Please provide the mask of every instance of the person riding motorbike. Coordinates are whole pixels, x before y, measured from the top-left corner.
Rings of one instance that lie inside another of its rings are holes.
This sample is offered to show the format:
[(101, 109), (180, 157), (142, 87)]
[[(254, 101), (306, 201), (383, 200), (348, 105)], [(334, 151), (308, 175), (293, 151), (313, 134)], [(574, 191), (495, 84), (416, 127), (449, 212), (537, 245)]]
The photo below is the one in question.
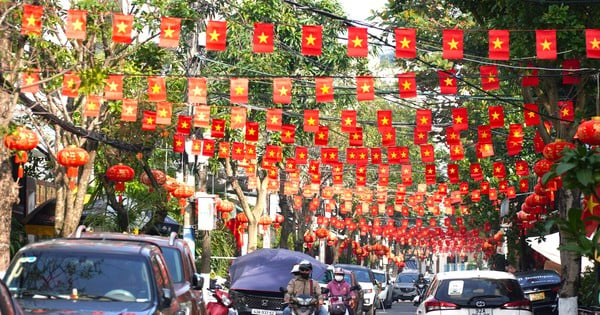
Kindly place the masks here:
[(423, 273), (419, 273), (418, 277), (414, 284), (417, 294), (417, 295), (413, 301), (415, 305), (418, 305), (422, 299), (424, 295), (427, 288), (427, 282), (424, 277)]
[[(327, 315), (327, 310), (323, 304), (323, 299), (321, 295), (321, 289), (318, 282), (312, 279), (311, 280), (312, 265), (309, 261), (303, 260), (298, 265), (299, 273), (292, 278), (288, 283), (283, 302), (288, 303), (291, 301), (291, 297), (299, 295), (311, 295), (319, 302), (315, 311), (316, 315)], [(290, 304), (283, 309), (283, 315), (290, 315), (291, 311)]]
[(327, 284), (327, 287), (329, 291), (328, 295), (332, 303), (332, 307), (337, 302), (341, 302), (345, 305), (349, 315), (353, 315), (353, 312), (350, 303), (354, 295), (354, 294), (349, 283), (345, 281), (344, 276), (344, 270), (338, 267), (334, 269), (334, 279)]

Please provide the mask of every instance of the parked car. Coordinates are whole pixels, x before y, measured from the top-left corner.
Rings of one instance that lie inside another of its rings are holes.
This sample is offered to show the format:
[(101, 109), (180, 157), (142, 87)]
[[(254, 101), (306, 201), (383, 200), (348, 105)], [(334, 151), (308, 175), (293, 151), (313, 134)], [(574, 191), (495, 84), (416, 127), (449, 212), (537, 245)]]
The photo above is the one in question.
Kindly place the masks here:
[(469, 271), (458, 271), (439, 273), (435, 276), (418, 307), (416, 314), (455, 315), (471, 315), (475, 314), (488, 315), (532, 315), (531, 309), (531, 303), (525, 296), (515, 276), (507, 272), (473, 270)]
[(13, 258), (3, 278), (10, 292), (16, 299), (26, 314), (90, 314), (95, 313), (107, 315), (122, 314), (123, 310), (132, 315), (151, 314), (178, 315), (182, 314), (165, 260), (159, 247), (148, 243), (116, 241), (75, 239), (56, 239), (27, 245), (19, 250)]
[(3, 281), (0, 280), (0, 314), (9, 315), (23, 315), (23, 311), (18, 303), (11, 294)]
[[(364, 296), (362, 289), (354, 291), (354, 300), (352, 304), (352, 311), (354, 315), (362, 315), (362, 308)], [(349, 283), (351, 287), (360, 287), (360, 283), (358, 281), (354, 272), (353, 271), (344, 269), (344, 280)], [(328, 271), (324, 275), (319, 281), (320, 286), (323, 288), (327, 287), (327, 283), (333, 280), (333, 274), (331, 270), (333, 267), (328, 269)], [(327, 299), (324, 303), (328, 304)]]
[(177, 299), (182, 310), (184, 310), (185, 315), (206, 315), (206, 307), (203, 295), (203, 279), (200, 274), (196, 272), (196, 267), (192, 253), (187, 243), (182, 239), (177, 237), (177, 232), (172, 232), (169, 237), (103, 232), (89, 232), (85, 231), (85, 226), (80, 226), (77, 231), (70, 237), (92, 240), (116, 240), (138, 242), (145, 242), (153, 244), (161, 248), (175, 289)]
[(347, 264), (335, 264), (335, 267), (340, 267), (346, 270), (350, 270), (354, 272), (359, 283), (362, 289), (364, 296), (362, 308), (362, 311), (367, 313), (367, 315), (374, 315), (376, 312), (375, 300), (377, 299), (378, 293), (378, 288), (376, 280), (372, 270), (364, 266), (355, 265)]
[(379, 287), (378, 301), (376, 303), (377, 308), (383, 308), (388, 309), (392, 307), (393, 300), (393, 290), (391, 281), (389, 280), (388, 273), (383, 270), (372, 270)]
[(414, 284), (418, 277), (419, 273), (416, 271), (406, 271), (404, 272), (398, 273), (393, 285), (393, 292), (392, 296), (393, 300), (413, 300), (417, 293), (416, 289)]
[(561, 284), (560, 274), (552, 270), (539, 270), (535, 271), (527, 271), (514, 273), (521, 286), (526, 296), (532, 303), (533, 313), (537, 315), (547, 314), (550, 315), (554, 315), (558, 314), (558, 294)]

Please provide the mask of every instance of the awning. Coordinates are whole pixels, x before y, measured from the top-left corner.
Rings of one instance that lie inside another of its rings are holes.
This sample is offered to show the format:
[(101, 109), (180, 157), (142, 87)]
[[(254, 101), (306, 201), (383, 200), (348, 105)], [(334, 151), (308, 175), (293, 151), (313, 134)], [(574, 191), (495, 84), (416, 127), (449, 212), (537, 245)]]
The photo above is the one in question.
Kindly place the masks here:
[[(560, 265), (561, 264), (560, 253), (558, 248), (560, 243), (559, 232), (551, 234), (542, 237), (528, 237), (527, 240), (528, 245), (537, 252), (553, 262)], [(582, 272), (587, 267), (593, 267), (594, 263), (586, 257), (582, 257)]]

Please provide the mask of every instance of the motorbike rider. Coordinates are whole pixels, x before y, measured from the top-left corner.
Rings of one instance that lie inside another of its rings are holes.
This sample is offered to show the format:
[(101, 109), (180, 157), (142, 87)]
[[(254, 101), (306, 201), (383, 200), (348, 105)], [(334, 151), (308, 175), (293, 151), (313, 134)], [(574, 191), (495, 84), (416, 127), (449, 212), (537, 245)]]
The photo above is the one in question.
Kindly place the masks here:
[(329, 297), (334, 298), (338, 298), (342, 299), (345, 305), (349, 315), (353, 315), (352, 309), (350, 305), (351, 298), (353, 297), (353, 292), (351, 291), (351, 287), (349, 283), (345, 281), (344, 276), (344, 271), (341, 267), (334, 268), (334, 279), (327, 284), (327, 288), (329, 289)]
[(427, 287), (427, 282), (424, 277), (423, 273), (419, 273), (418, 277), (414, 284), (414, 288), (415, 287), (418, 294), (418, 299), (417, 301), (415, 296), (414, 304), (417, 305), (422, 299)]
[[(321, 293), (321, 289), (318, 282), (312, 279), (311, 280), (312, 265), (309, 261), (303, 260), (298, 265), (299, 273), (290, 280), (287, 286), (287, 289), (284, 298), (284, 303), (290, 303), (291, 297), (304, 294), (313, 296), (318, 302), (317, 310), (315, 315), (327, 315), (327, 310), (323, 304), (323, 299)], [(287, 305), (283, 311), (283, 315), (290, 315), (291, 311), (289, 304)]]

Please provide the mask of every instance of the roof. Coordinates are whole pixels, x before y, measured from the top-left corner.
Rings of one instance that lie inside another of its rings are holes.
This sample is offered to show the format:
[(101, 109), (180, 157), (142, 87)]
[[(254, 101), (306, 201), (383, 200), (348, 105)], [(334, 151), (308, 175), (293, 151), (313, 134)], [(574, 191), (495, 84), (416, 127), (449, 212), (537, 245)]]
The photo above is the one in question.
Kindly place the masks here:
[(129, 242), (93, 240), (77, 239), (54, 239), (47, 241), (43, 241), (30, 244), (22, 248), (20, 252), (34, 252), (50, 250), (54, 252), (83, 253), (98, 253), (119, 255), (120, 254), (138, 254), (146, 249), (150, 249), (151, 244), (143, 243), (137, 243)]
[(454, 271), (438, 273), (436, 276), (437, 280), (455, 279), (480, 278), (491, 279), (516, 279), (514, 275), (508, 272), (485, 270), (470, 270), (466, 271)]
[(371, 271), (372, 270), (365, 266), (364, 266), (349, 264), (334, 264), (335, 267), (340, 267), (344, 269), (355, 270), (362, 269)]

